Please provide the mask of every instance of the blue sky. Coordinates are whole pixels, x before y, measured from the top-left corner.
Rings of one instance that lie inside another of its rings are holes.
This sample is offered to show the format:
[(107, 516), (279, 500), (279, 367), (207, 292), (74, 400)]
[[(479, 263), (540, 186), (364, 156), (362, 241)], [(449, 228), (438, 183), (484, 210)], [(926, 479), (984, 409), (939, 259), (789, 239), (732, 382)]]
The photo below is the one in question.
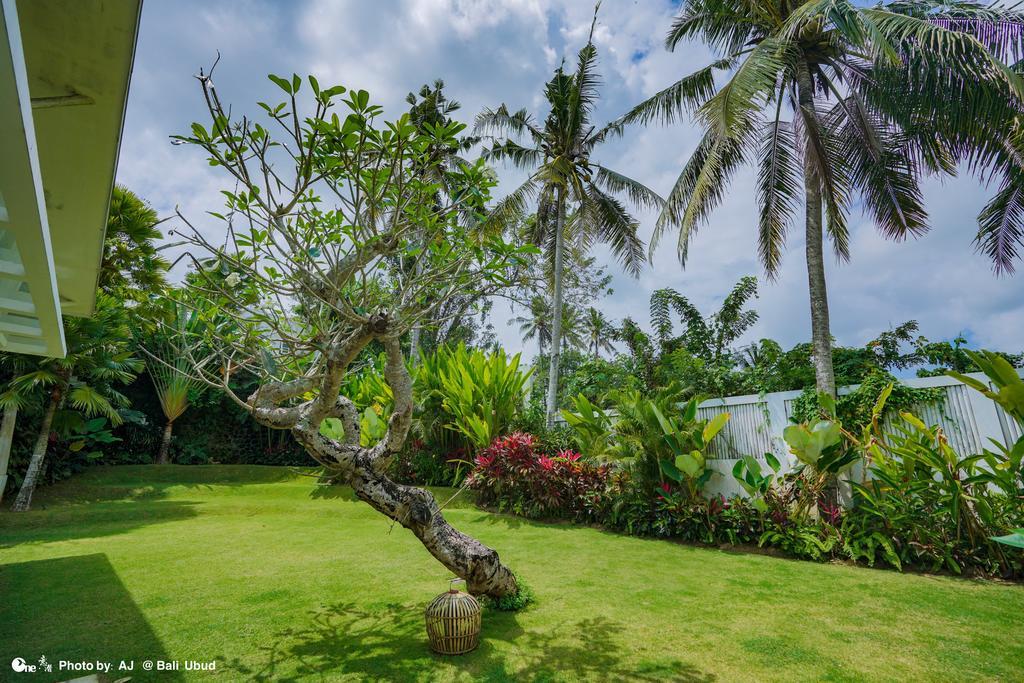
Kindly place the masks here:
[[(481, 108), (501, 103), (542, 114), (542, 86), (563, 57), (570, 61), (586, 39), (593, 5), (579, 0), (303, 0), (145, 0), (117, 179), (151, 202), (162, 216), (179, 207), (193, 222), (216, 229), (204, 212), (219, 209), (227, 178), (208, 167), (198, 150), (171, 145), (167, 136), (187, 130), (204, 113), (200, 90), (192, 76), (222, 54), (215, 81), (223, 101), (258, 116), (255, 102), (275, 96), (266, 73), (317, 75), (320, 82), (364, 89), (393, 116), (405, 110), (405, 94), (441, 77), (450, 96), (463, 103), (462, 116), (468, 123)], [(929, 235), (903, 244), (882, 240), (868, 217), (855, 210), (851, 218), (851, 263), (828, 265), (833, 335), (843, 344), (862, 344), (887, 328), (915, 318), (928, 338), (949, 338), (966, 331), (974, 343), (1010, 351), (1024, 350), (1024, 275), (995, 277), (986, 258), (973, 252), (974, 219), (990, 190), (965, 173), (957, 179), (926, 180), (926, 205), (933, 223)], [(693, 240), (686, 270), (679, 266), (670, 237), (637, 280), (626, 276), (600, 248), (596, 252), (614, 275), (615, 294), (598, 304), (613, 320), (629, 315), (646, 324), (650, 291), (673, 286), (706, 312), (714, 310), (736, 280), (747, 274), (763, 275), (755, 257), (757, 215), (752, 171), (736, 175), (724, 202)], [(674, 10), (669, 0), (604, 0), (596, 36), (604, 85), (597, 121), (609, 120), (707, 61), (711, 54), (700, 44), (685, 44), (668, 54), (661, 44)], [(700, 136), (693, 125), (630, 130), (624, 139), (605, 146), (597, 157), (603, 163), (667, 193)], [(763, 283), (757, 305), (762, 318), (744, 341), (772, 336), (786, 346), (809, 339), (809, 320), (801, 230), (793, 229), (778, 280)], [(513, 315), (500, 303), (494, 311), (499, 338), (511, 350), (524, 348), (516, 331), (504, 322)], [(523, 176), (499, 167), (506, 192)], [(650, 236), (655, 216), (641, 213), (643, 236)]]

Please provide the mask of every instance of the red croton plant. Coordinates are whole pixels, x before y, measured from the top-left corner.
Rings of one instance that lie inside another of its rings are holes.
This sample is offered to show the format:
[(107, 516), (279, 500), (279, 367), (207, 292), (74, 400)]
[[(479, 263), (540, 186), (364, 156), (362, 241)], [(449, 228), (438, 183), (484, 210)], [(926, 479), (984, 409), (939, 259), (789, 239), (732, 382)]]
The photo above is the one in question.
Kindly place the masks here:
[(608, 467), (584, 462), (579, 453), (564, 449), (552, 455), (541, 452), (534, 437), (525, 433), (515, 433), (497, 439), (475, 458), (475, 467), (468, 479), (468, 486), (475, 491), (480, 503), (531, 517), (566, 517), (582, 520), (593, 519), (600, 509), (607, 487), (610, 474)]

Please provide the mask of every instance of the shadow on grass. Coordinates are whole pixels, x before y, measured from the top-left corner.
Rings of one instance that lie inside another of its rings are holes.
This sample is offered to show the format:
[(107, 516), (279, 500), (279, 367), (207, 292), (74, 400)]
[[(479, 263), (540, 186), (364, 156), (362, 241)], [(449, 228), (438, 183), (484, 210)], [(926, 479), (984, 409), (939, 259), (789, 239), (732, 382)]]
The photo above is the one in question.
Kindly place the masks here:
[[(58, 670), (58, 660), (113, 662), (112, 674), (100, 680), (114, 680), (130, 675), (133, 681), (154, 680), (182, 680), (182, 675), (173, 672), (147, 673), (141, 668), (144, 660), (169, 660), (168, 654), (104, 554), (91, 554), (0, 565), (0, 663), (5, 671), (13, 657), (20, 657), (35, 665), (42, 655), (54, 665), (52, 674), (40, 673), (29, 677), (34, 681), (68, 680), (85, 674)], [(134, 670), (117, 672), (120, 660), (134, 661)]]
[(514, 614), (485, 610), (481, 644), (476, 650), (463, 656), (445, 657), (432, 653), (428, 647), (421, 608), (415, 606), (392, 604), (370, 610), (350, 602), (330, 604), (310, 613), (308, 628), (286, 629), (275, 634), (271, 645), (263, 647), (258, 667), (248, 665), (236, 659), (225, 659), (227, 668), (246, 679), (259, 681), (330, 680), (344, 676), (368, 680), (435, 680), (441, 667), (456, 669), (455, 673), (477, 680), (502, 681), (543, 681), (564, 678), (604, 681), (676, 681), (708, 683), (716, 678), (677, 659), (660, 660), (629, 667), (621, 662), (626, 652), (619, 637), (624, 627), (606, 618), (593, 618), (546, 629), (544, 633), (523, 631)]
[(56, 508), (36, 513), (10, 513), (0, 516), (0, 550), (27, 543), (47, 543), (78, 539), (87, 539), (121, 534), (146, 526), (189, 519), (197, 516), (196, 507), (199, 503), (188, 501), (154, 501), (143, 504), (130, 502), (94, 503), (84, 509)]
[(145, 465), (131, 466), (96, 467), (56, 484), (39, 489), (29, 512), (15, 513), (6, 504), (0, 511), (0, 550), (22, 543), (50, 542), (115, 535), (152, 524), (184, 520), (196, 517), (200, 501), (166, 500), (170, 490), (209, 491), (217, 487), (237, 488), (252, 485), (276, 483), (293, 479), (302, 472), (284, 467)]
[[(443, 511), (462, 510), (470, 510), (479, 512), (480, 508), (475, 505), (470, 492), (450, 487), (429, 486), (418, 484), (408, 484), (411, 486), (428, 490), (435, 498)], [(309, 494), (311, 499), (332, 499), (348, 501), (359, 501), (353, 490), (348, 484), (320, 480)]]

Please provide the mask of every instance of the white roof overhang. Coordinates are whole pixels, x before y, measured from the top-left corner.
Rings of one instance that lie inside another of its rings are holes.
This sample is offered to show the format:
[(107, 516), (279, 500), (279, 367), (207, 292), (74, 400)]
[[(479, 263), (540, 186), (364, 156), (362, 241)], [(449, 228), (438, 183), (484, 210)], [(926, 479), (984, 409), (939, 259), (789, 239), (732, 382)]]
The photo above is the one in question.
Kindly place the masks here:
[(65, 353), (61, 315), (89, 316), (93, 311), (106, 225), (138, 28), (142, 0), (0, 0), (0, 185), (0, 350), (62, 357)]

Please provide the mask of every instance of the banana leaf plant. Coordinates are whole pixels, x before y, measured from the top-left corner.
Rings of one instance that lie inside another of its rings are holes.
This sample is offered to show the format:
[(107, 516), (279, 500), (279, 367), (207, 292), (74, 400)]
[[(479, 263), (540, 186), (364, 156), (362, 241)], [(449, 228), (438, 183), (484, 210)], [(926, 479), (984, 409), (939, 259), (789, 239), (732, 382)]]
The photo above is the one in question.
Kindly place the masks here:
[[(994, 352), (983, 350), (979, 352), (966, 351), (967, 355), (989, 379), (989, 384), (957, 372), (949, 372), (948, 374), (983, 394), (1002, 408), (1004, 412), (1024, 428), (1024, 381), (1016, 370), (1005, 358)], [(1004, 444), (990, 438), (995, 450), (984, 449), (985, 460), (989, 466), (989, 483), (997, 486), (1010, 496), (1024, 496), (1024, 434), (1013, 444)]]
[(774, 487), (778, 473), (781, 467), (777, 458), (770, 452), (764, 452), (764, 458), (767, 470), (763, 468), (760, 462), (752, 456), (746, 455), (736, 462), (732, 471), (733, 476), (742, 489), (746, 492), (755, 508), (762, 513), (767, 512), (769, 508), (766, 498), (770, 495)]
[[(796, 506), (797, 515), (803, 516), (809, 512), (813, 504), (821, 511), (835, 508), (835, 486), (838, 476), (852, 466), (861, 456), (859, 450), (851, 447), (844, 437), (843, 425), (834, 416), (834, 403), (829, 395), (821, 394), (819, 400), (825, 412), (825, 418), (813, 424), (805, 423), (789, 425), (783, 430), (783, 438), (800, 464), (796, 471), (805, 475), (807, 485), (803, 488)], [(825, 495), (828, 489), (832, 489), (833, 495)]]
[(581, 454), (588, 458), (597, 459), (604, 459), (609, 453), (614, 435), (611, 417), (607, 415), (605, 411), (591, 402), (584, 395), (579, 394), (572, 400), (575, 411), (563, 410), (562, 415), (568, 425), (573, 432), (576, 442)]
[(724, 427), (730, 418), (730, 413), (721, 413), (708, 421), (696, 420), (697, 408), (697, 398), (687, 402), (681, 414), (665, 416), (656, 406), (652, 405), (651, 410), (661, 429), (663, 440), (669, 447), (672, 457), (659, 460), (660, 471), (666, 478), (683, 485), (691, 499), (697, 498), (715, 471), (708, 467), (706, 451), (709, 444)]
[(998, 537), (992, 537), (991, 540), (1010, 546), (1024, 549), (1024, 529), (1014, 529), (1011, 534)]

